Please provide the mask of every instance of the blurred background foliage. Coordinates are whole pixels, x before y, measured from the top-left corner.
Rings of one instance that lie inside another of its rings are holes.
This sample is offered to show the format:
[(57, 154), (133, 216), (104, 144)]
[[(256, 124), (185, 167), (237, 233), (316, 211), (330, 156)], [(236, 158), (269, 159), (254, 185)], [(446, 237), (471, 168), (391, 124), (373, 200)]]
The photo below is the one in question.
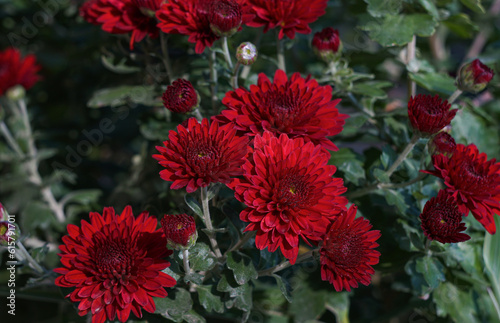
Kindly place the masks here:
[[(58, 198), (67, 197), (68, 223), (74, 223), (105, 206), (113, 206), (119, 210), (130, 203), (136, 212), (146, 210), (155, 215), (188, 211), (182, 192), (169, 190), (169, 185), (158, 176), (161, 167), (150, 157), (154, 150), (185, 117), (170, 114), (158, 100), (167, 83), (159, 52), (159, 42), (148, 39), (129, 52), (127, 36), (110, 35), (83, 21), (77, 10), (83, 1), (61, 0), (0, 0), (0, 50), (12, 45), (27, 53), (35, 53), (44, 79), (28, 92), (28, 106), (38, 148), (45, 152), (39, 170), (44, 178), (53, 177), (53, 191)], [(350, 192), (381, 179), (376, 176), (391, 163), (411, 136), (406, 111), (408, 77), (418, 84), (417, 93), (440, 94), (444, 99), (453, 92), (456, 72), (462, 63), (478, 57), (499, 74), (500, 42), (500, 1), (460, 0), (346, 0), (329, 2), (327, 14), (311, 25), (314, 33), (329, 25), (338, 29), (343, 42), (347, 76), (334, 84), (335, 96), (341, 97), (340, 111), (350, 115), (344, 130), (334, 141), (341, 151), (332, 153), (332, 159)], [(362, 286), (350, 293), (335, 293), (331, 285), (321, 281), (318, 264), (308, 263), (285, 270), (280, 278), (270, 277), (253, 282), (253, 307), (245, 311), (248, 322), (328, 322), (349, 320), (355, 322), (500, 322), (490, 294), (499, 293), (498, 248), (500, 235), (485, 237), (483, 227), (470, 217), (466, 218), (470, 241), (451, 245), (433, 244), (426, 250), (418, 216), (429, 197), (435, 196), (442, 185), (433, 178), (427, 177), (422, 181), (402, 189), (386, 189), (354, 199), (361, 213), (382, 233), (379, 250), (382, 254), (370, 287)], [(66, 227), (57, 223), (41, 201), (36, 188), (29, 185), (2, 140), (0, 144), (0, 199), (17, 218), (35, 253), (40, 252), (39, 259), (47, 269), (59, 265), (56, 247)], [(464, 106), (452, 123), (452, 134), (459, 143), (474, 143), (491, 158), (500, 158), (500, 81), (496, 75), (487, 90), (477, 95), (463, 95), (459, 103)], [(63, 299), (64, 294), (49, 280), (36, 281), (27, 269), (17, 277), (22, 288), (17, 296), (18, 313), (14, 322), (84, 322), (85, 318), (78, 317), (74, 305)], [(189, 77), (202, 96), (202, 109), (211, 112), (207, 55), (196, 55), (185, 37), (171, 34), (169, 43), (175, 75)], [(276, 40), (272, 31), (261, 36), (258, 30), (246, 27), (229, 40), (232, 51), (241, 41), (251, 41), (259, 45), (259, 58), (246, 78), (239, 81), (247, 87), (256, 83), (258, 72), (274, 76)], [(325, 74), (327, 67), (313, 55), (310, 45), (312, 35), (300, 35), (286, 42), (287, 71), (308, 74), (326, 83), (330, 81)], [(210, 322), (229, 322), (240, 320), (240, 312), (233, 310), (223, 317), (217, 313), (221, 299), (206, 298), (194, 301), (193, 308)], [(402, 181), (417, 177), (421, 158), (410, 158), (394, 175)], [(219, 63), (219, 97), (230, 89), (228, 71)], [(221, 208), (237, 222), (241, 205), (232, 201)], [(417, 34), (416, 58), (407, 62), (405, 46)], [(105, 118), (111, 120), (110, 131), (99, 137), (93, 132)], [(79, 144), (90, 137), (96, 142), (85, 154), (79, 153)], [(7, 272), (0, 271), (0, 294), (4, 300)], [(170, 300), (185, 297), (183, 289), (168, 294)], [(412, 154), (419, 157), (425, 146), (421, 141)], [(148, 322), (160, 321), (160, 315), (146, 315)], [(359, 111), (349, 94), (367, 110)], [(230, 197), (232, 192), (223, 190), (219, 198)], [(168, 317), (177, 321), (184, 317), (170, 313)], [(254, 258), (257, 267), (262, 252)], [(246, 308), (244, 297), (239, 308)], [(7, 312), (2, 300), (1, 313)]]

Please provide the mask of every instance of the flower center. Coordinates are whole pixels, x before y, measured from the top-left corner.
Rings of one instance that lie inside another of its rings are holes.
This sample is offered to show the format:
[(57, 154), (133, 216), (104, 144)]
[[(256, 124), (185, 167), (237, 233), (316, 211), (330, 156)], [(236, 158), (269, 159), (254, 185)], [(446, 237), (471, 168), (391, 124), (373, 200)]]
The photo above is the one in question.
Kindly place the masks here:
[(302, 175), (293, 174), (287, 175), (280, 180), (276, 194), (278, 204), (280, 208), (288, 207), (289, 208), (298, 208), (310, 203), (310, 191), (309, 186), (305, 181)]
[(339, 229), (334, 232), (330, 232), (325, 242), (325, 248), (327, 256), (336, 266), (347, 268), (352, 268), (357, 267), (364, 258), (365, 254), (362, 242), (363, 242), (362, 237), (348, 228), (343, 229)]
[(134, 259), (134, 250), (127, 241), (117, 241), (108, 239), (104, 239), (94, 254), (98, 272), (106, 278), (112, 278), (112, 276), (118, 279), (126, 279), (131, 273), (132, 268), (135, 262)]

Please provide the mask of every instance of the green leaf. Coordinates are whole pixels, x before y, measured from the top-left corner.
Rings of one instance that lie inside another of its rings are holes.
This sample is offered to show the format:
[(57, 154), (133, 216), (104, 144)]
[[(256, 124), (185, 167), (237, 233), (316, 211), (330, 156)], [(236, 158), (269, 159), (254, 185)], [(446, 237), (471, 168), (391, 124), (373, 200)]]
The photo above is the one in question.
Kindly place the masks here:
[(44, 203), (36, 201), (33, 201), (28, 204), (24, 210), (23, 216), (21, 219), (21, 227), (24, 231), (29, 232), (33, 232), (38, 229), (44, 230), (48, 230), (52, 225), (62, 230), (63, 225), (56, 220), (55, 216), (50, 208)]
[(435, 73), (409, 73), (410, 78), (414, 81), (420, 86), (432, 92), (436, 92), (448, 95), (451, 95), (456, 89), (455, 80), (449, 76), (445, 74)]
[(252, 294), (252, 289), (249, 284), (239, 285), (235, 280), (231, 271), (226, 270), (219, 281), (217, 286), (217, 290), (221, 292), (228, 292), (231, 299), (225, 302), (225, 304), (228, 309), (233, 307), (233, 306), (244, 311), (250, 311), (252, 307), (253, 303)]
[(178, 123), (168, 122), (162, 120), (158, 120), (151, 118), (144, 123), (140, 124), (140, 132), (146, 139), (151, 140), (159, 140), (163, 141), (167, 139), (169, 134), (169, 130), (173, 130), (177, 127)]
[(370, 21), (366, 25), (360, 26), (361, 29), (367, 31), (370, 37), (375, 41), (386, 47), (395, 46), (401, 46), (405, 45), (411, 41), (414, 35), (425, 37), (431, 36), (434, 33), (437, 23), (431, 15), (423, 14), (413, 14), (409, 15), (386, 15), (380, 19)]
[(425, 248), (424, 244), (418, 234), (414, 232), (410, 232), (409, 237), (411, 242), (417, 249), (422, 250)]
[(443, 23), (446, 27), (459, 36), (463, 38), (472, 38), (479, 29), (478, 26), (473, 23), (468, 15), (463, 13), (459, 13), (449, 17), (449, 18), (443, 21)]
[(183, 315), (183, 321), (191, 323), (206, 323), (206, 322), (205, 318), (191, 309), (191, 310)]
[(188, 194), (187, 193), (184, 197), (184, 199), (186, 203), (193, 212), (202, 218), (204, 217), (203, 212), (201, 207), (198, 202), (195, 198)]
[(412, 260), (408, 261), (405, 266), (405, 272), (409, 275), (412, 286), (412, 292), (416, 294), (417, 296), (421, 296), (428, 293), (429, 292), (429, 288), (424, 276), (419, 272), (416, 269), (416, 262), (413, 258)]
[(326, 299), (326, 303), (329, 307), (335, 314), (337, 322), (348, 322), (349, 311), (350, 301), (348, 292), (341, 292), (337, 293), (332, 293), (328, 294)]
[(431, 288), (436, 288), (439, 284), (441, 282), (445, 281), (445, 276), (443, 272), (444, 267), (438, 260), (431, 257), (425, 256), (427, 257), (421, 257), (416, 260), (416, 271), (422, 274), (424, 278)]
[(297, 276), (300, 282), (292, 292), (293, 302), (288, 307), (289, 312), (294, 316), (294, 322), (305, 322), (309, 320), (315, 320), (325, 311), (325, 307), (328, 294), (333, 293), (325, 290), (319, 290), (308, 285), (308, 283), (304, 273), (301, 273)]
[(189, 274), (184, 276), (184, 278), (183, 278), (186, 283), (191, 282), (192, 282), (198, 285), (201, 285), (203, 282), (204, 275), (202, 275), (196, 272), (192, 272)]
[(221, 300), (220, 296), (214, 295), (212, 292), (213, 285), (203, 285), (201, 286), (197, 286), (197, 290), (200, 304), (209, 312), (214, 311), (218, 313), (224, 313), (224, 306)]
[(384, 169), (376, 168), (373, 171), (373, 175), (379, 182), (386, 183), (390, 181), (389, 177)]
[(389, 189), (384, 189), (383, 191), (385, 197), (388, 204), (392, 206), (396, 206), (400, 213), (404, 215), (406, 212), (408, 208), (407, 204), (406, 204), (404, 196), (398, 191)]
[(113, 56), (108, 57), (104, 55), (101, 55), (101, 61), (104, 66), (109, 70), (115, 73), (120, 74), (127, 74), (137, 72), (141, 70), (139, 67), (133, 66), (127, 66), (126, 63), (127, 59), (125, 57), (123, 58), (116, 64), (113, 63)]
[[(500, 304), (500, 256), (500, 235), (497, 231), (497, 233), (493, 235), (486, 233), (483, 250), (483, 256), (486, 272), (491, 282), (492, 289), (493, 289), (496, 300), (497, 305)], [(494, 216), (494, 219), (496, 226), (498, 232), (500, 229), (500, 216)], [(500, 309), (497, 309), (498, 313), (500, 319)]]
[(234, 278), (238, 284), (242, 285), (247, 283), (251, 279), (258, 279), (258, 274), (250, 258), (242, 253), (236, 252), (230, 252), (227, 257), (227, 267), (233, 271)]
[(95, 92), (90, 100), (88, 101), (87, 106), (91, 108), (99, 108), (107, 106), (114, 107), (120, 106), (130, 102), (138, 104), (153, 105), (156, 103), (155, 97), (157, 96), (153, 86), (120, 86), (118, 87), (101, 89)]
[(96, 202), (102, 193), (100, 190), (96, 189), (89, 189), (85, 190), (80, 190), (71, 192), (66, 195), (61, 199), (60, 204), (65, 205), (69, 203), (77, 203), (82, 205), (86, 205), (91, 204)]
[(279, 288), (288, 302), (292, 303), (291, 286), (280, 276), (275, 274), (271, 275), (276, 279), (277, 284)]
[(363, 0), (368, 4), (367, 9), (370, 14), (374, 17), (381, 17), (387, 15), (397, 15), (400, 11), (402, 7), (402, 0)]
[(481, 0), (460, 0), (464, 5), (473, 11), (477, 13), (484, 14), (485, 12), (485, 10), (481, 3)]
[(368, 81), (366, 82), (359, 82), (354, 84), (351, 91), (355, 93), (374, 98), (381, 99), (385, 99), (387, 96), (387, 92), (381, 89), (394, 85), (390, 82), (382, 81)]
[(447, 315), (450, 315), (454, 322), (468, 322), (472, 323), (479, 322), (476, 316), (476, 312), (474, 302), (470, 294), (468, 289), (460, 290), (454, 284), (445, 281), (444, 283), (440, 284), (433, 293), (433, 299), (437, 308), (437, 314), (443, 317)]
[(193, 303), (190, 294), (187, 290), (178, 288), (175, 291), (175, 299), (172, 299), (172, 293), (170, 290), (167, 298), (154, 298), (154, 300), (156, 307), (155, 313), (159, 314), (164, 317), (168, 319), (172, 320), (176, 322), (182, 322), (185, 314), (191, 310)]
[(418, 1), (427, 11), (430, 14), (435, 18), (438, 19), (439, 17), (439, 13), (437, 8), (436, 5), (433, 0), (418, 0)]
[(206, 243), (199, 242), (189, 250), (189, 259), (191, 268), (196, 271), (204, 271), (211, 270), (216, 264), (216, 258), (211, 255), (210, 249)]

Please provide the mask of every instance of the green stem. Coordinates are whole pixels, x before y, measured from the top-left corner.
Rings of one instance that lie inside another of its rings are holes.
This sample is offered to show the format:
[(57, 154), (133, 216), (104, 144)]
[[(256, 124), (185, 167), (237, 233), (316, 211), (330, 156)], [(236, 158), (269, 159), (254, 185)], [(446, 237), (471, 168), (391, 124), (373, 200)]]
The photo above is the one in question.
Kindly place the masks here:
[(490, 287), (487, 287), (487, 291), (493, 303), (498, 316), (500, 319), (500, 307), (499, 303)]
[(246, 233), (245, 234), (233, 247), (228, 250), (225, 254), (226, 255), (230, 252), (237, 250), (241, 247), (249, 240), (254, 236), (256, 232), (254, 231), (250, 231)]
[(459, 89), (458, 89), (449, 97), (448, 102), (449, 104), (453, 104), (453, 102), (464, 92)]
[(400, 183), (382, 183), (378, 182), (356, 191), (346, 194), (345, 197), (350, 200), (366, 195), (378, 189), (399, 188), (403, 188), (411, 185), (419, 181), (424, 178), (426, 174), (420, 172), (418, 176), (408, 181)]
[(210, 51), (209, 59), (210, 79), (211, 99), (212, 105), (212, 109), (214, 114), (217, 114), (217, 99), (218, 101), (217, 94), (217, 78), (218, 80), (217, 72), (215, 64), (216, 64), (216, 52), (214, 51)]
[(17, 241), (17, 245), (18, 249), (22, 255), (22, 258), (26, 260), (32, 269), (34, 270), (40, 275), (44, 274), (44, 270), (29, 253), (24, 246), (21, 241)]
[(356, 108), (365, 114), (372, 118), (375, 116), (375, 113), (366, 109), (355, 97), (351, 92), (347, 92), (347, 95), (348, 97)]
[(189, 251), (187, 249), (183, 249), (182, 252), (183, 258), (183, 262), (184, 270), (186, 275), (190, 274), (191, 270), (189, 264)]
[(201, 190), (201, 196), (203, 212), (203, 220), (207, 229), (206, 232), (213, 250), (214, 250), (215, 254), (218, 259), (222, 258), (222, 254), (218, 246), (211, 220), (209, 208), (208, 191), (207, 187), (203, 187)]
[[(407, 65), (411, 63), (415, 58), (416, 44), (416, 36), (414, 35), (412, 39), (412, 41), (407, 44), (407, 52), (406, 63)], [(416, 84), (409, 76), (408, 79), (408, 100), (416, 95)]]
[(233, 68), (233, 66), (229, 50), (228, 45), (227, 37), (223, 37), (223, 48), (224, 56), (230, 70), (234, 69)]
[(403, 151), (399, 156), (397, 159), (386, 172), (385, 175), (389, 178), (399, 166), (406, 158), (420, 138), (420, 136), (415, 133), (412, 137), (410, 141)]
[(231, 79), (231, 84), (234, 90), (238, 88), (238, 75), (239, 69), (241, 65), (242, 64), (238, 61), (235, 66), (233, 70), (232, 76)]
[(11, 148), (17, 154), (20, 159), (23, 159), (24, 155), (21, 149), (15, 140), (12, 136), (7, 126), (4, 121), (0, 121), (0, 130), (5, 138), (8, 144)]
[(173, 73), (172, 66), (171, 64), (169, 55), (167, 37), (168, 35), (161, 32), (160, 33), (160, 39), (162, 54), (162, 60), (166, 70), (169, 84), (172, 84), (173, 80)]
[(201, 122), (203, 119), (203, 117), (199, 109), (200, 108), (196, 108), (193, 112), (192, 110), (193, 115), (197, 118), (197, 120)]
[[(259, 277), (264, 276), (269, 276), (290, 266), (292, 266), (291, 265), (290, 261), (286, 260), (276, 266), (263, 270), (258, 272)], [(314, 253), (318, 251), (320, 249), (315, 249), (307, 252), (297, 257), (295, 264), (298, 264), (314, 256)]]
[(282, 70), (286, 73), (286, 68), (284, 52), (284, 43), (279, 38), (279, 32), (276, 32), (276, 36), (277, 54), (278, 68)]

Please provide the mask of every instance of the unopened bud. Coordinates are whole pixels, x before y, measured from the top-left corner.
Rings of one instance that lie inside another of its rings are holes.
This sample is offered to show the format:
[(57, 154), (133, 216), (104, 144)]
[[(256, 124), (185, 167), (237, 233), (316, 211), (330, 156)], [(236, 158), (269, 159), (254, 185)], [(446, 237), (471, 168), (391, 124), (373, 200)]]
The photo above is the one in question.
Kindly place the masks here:
[(457, 85), (459, 89), (466, 92), (477, 93), (484, 90), (493, 77), (494, 73), (492, 69), (485, 65), (484, 65), (480, 60), (476, 59), (470, 63), (466, 64), (460, 69), (459, 74), (457, 81)]
[(257, 49), (255, 45), (249, 42), (244, 42), (239, 45), (239, 46), (236, 53), (236, 57), (239, 63), (243, 65), (250, 65), (254, 63), (257, 58), (258, 54), (258, 53)]

